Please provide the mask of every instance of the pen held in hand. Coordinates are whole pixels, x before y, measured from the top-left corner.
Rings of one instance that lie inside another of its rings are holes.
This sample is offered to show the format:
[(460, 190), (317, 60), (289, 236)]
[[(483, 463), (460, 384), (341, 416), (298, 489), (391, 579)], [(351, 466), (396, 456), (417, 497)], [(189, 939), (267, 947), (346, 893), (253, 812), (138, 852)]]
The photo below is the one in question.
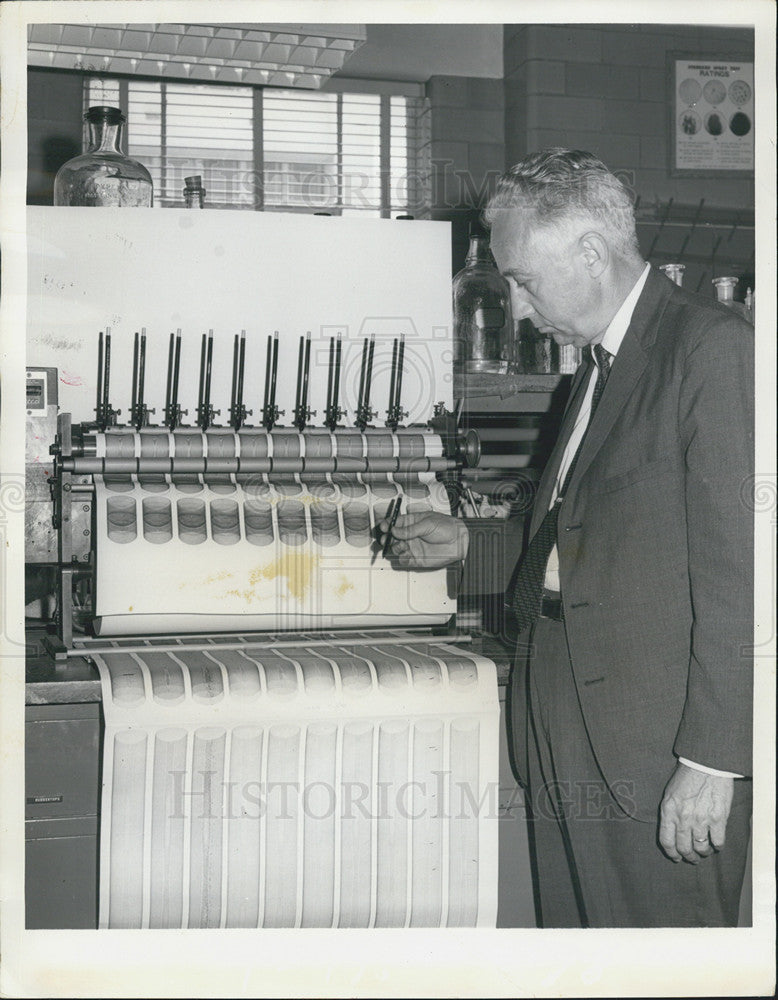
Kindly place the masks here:
[(387, 517), (389, 523), (382, 553), (383, 558), (387, 557), (389, 548), (392, 540), (392, 533), (401, 509), (402, 500), (402, 496), (398, 496), (390, 507)]

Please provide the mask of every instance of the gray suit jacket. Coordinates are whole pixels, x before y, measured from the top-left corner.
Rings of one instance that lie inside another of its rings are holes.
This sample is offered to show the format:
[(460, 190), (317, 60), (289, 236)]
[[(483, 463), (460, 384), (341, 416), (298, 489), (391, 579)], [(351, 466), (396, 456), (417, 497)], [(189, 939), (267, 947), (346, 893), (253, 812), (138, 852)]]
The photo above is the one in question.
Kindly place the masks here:
[[(754, 453), (753, 329), (725, 307), (684, 291), (652, 268), (588, 431), (559, 516), (558, 541), (562, 595), (571, 661), (594, 753), (605, 777), (627, 811), (652, 820), (674, 763), (673, 753), (718, 769), (750, 775), (752, 738), (753, 518), (749, 502)], [(564, 448), (581, 404), (590, 370), (588, 361), (576, 373), (558, 441), (540, 483), (530, 531), (533, 535), (547, 510)]]

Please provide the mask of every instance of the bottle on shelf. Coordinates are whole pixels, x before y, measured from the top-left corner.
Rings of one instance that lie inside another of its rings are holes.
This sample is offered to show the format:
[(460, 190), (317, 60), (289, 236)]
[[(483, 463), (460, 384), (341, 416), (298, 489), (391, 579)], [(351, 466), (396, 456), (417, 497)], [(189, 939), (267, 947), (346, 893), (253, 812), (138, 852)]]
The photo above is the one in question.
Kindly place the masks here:
[(184, 200), (186, 208), (200, 209), (204, 208), (204, 201), (206, 192), (202, 185), (202, 178), (199, 174), (184, 178), (185, 186), (183, 190)]
[(753, 324), (755, 324), (755, 295), (750, 286), (747, 290), (744, 303), (749, 315), (749, 321)]
[(753, 323), (751, 310), (747, 308), (744, 304), (739, 302), (734, 299), (734, 290), (739, 280), (734, 276), (723, 276), (712, 279), (712, 283), (716, 291), (717, 301), (731, 309), (743, 318), (749, 323)]
[(123, 153), (121, 146), (122, 130), (127, 119), (119, 108), (104, 106), (90, 107), (83, 117), (89, 128), (89, 144), (87, 152), (68, 161), (57, 172), (54, 184), (54, 206), (123, 207), (151, 207), (153, 203), (153, 185), (150, 173), (141, 163)]
[(516, 354), (514, 369), (517, 373), (530, 374), (543, 374), (566, 373), (570, 370), (574, 371), (578, 364), (566, 349), (560, 347), (552, 337), (539, 331), (527, 318), (518, 323)]
[(678, 263), (670, 263), (668, 264), (660, 265), (659, 269), (663, 272), (675, 283), (679, 286), (682, 286), (685, 269), (685, 265)]
[(561, 374), (574, 374), (582, 360), (582, 349), (572, 344), (559, 346), (559, 363), (558, 372)]
[(498, 271), (489, 247), (488, 238), (484, 232), (471, 232), (465, 266), (453, 278), (454, 368), (461, 372), (507, 374), (512, 367), (514, 350), (513, 322), (508, 282)]

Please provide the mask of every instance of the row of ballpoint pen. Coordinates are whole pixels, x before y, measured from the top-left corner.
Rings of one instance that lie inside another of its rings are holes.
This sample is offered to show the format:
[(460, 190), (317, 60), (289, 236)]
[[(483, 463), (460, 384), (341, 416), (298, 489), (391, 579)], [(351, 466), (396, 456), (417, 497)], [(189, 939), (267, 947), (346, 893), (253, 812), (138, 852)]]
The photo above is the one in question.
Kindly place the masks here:
[[(96, 423), (100, 430), (116, 425), (120, 410), (113, 409), (110, 402), (111, 346), (110, 327), (100, 332), (98, 341)], [(137, 429), (150, 425), (150, 416), (156, 412), (145, 404), (145, 379), (147, 344), (146, 332), (144, 328), (134, 336), (131, 408), (129, 424)], [(180, 329), (170, 335), (163, 425), (172, 431), (183, 425), (182, 419), (189, 412), (182, 409), (179, 400), (179, 382), (182, 337)], [(229, 426), (238, 431), (253, 413), (244, 403), (244, 384), (246, 349), (246, 330), (234, 336), (231, 393), (229, 411)], [(203, 430), (210, 428), (221, 411), (214, 409), (211, 400), (211, 380), (213, 357), (213, 329), (202, 335), (196, 425)], [(311, 334), (307, 333), (299, 342), (296, 394), (292, 423), (301, 433), (317, 413), (308, 407), (311, 341)], [(270, 432), (284, 413), (276, 405), (279, 335), (277, 331), (268, 336), (263, 404), (261, 411), (261, 425)], [(333, 432), (346, 413), (339, 405), (339, 398), (342, 358), (342, 342), (339, 334), (329, 339), (328, 379), (324, 426)], [(378, 414), (371, 407), (371, 390), (375, 337), (363, 338), (357, 405), (353, 424), (362, 432)], [(405, 344), (404, 335), (393, 339), (389, 400), (385, 425), (394, 431), (407, 414), (402, 410), (401, 401)]]

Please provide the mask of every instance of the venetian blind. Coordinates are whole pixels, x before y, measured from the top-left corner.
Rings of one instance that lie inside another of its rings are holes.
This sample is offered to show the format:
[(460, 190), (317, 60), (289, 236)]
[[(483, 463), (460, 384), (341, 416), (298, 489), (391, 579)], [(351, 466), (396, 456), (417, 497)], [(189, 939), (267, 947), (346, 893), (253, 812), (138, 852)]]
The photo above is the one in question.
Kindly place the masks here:
[(185, 176), (201, 174), (208, 207), (261, 208), (268, 210), (385, 216), (409, 212), (419, 217), (427, 214), (426, 186), (430, 171), (424, 166), (429, 147), (425, 130), (428, 117), (424, 99), (390, 94), (337, 93), (180, 83), (164, 81), (88, 78), (85, 88), (85, 107), (100, 103), (120, 105), (127, 115), (126, 152), (142, 161), (152, 173), (156, 205), (180, 207)]

